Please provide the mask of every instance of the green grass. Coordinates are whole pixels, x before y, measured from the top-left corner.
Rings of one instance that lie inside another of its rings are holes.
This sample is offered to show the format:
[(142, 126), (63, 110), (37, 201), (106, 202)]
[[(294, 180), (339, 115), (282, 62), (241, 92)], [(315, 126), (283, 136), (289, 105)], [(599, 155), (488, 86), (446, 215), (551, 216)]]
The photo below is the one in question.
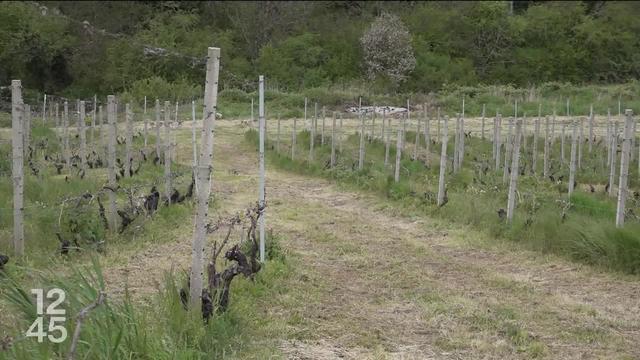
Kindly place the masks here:
[[(330, 146), (321, 147), (316, 141), (314, 161), (308, 161), (309, 133), (303, 130), (297, 137), (297, 158), (291, 161), (289, 145), (281, 145), (281, 152), (273, 151), (273, 144), (267, 141), (267, 156), (272, 165), (289, 171), (328, 178), (351, 188), (372, 192), (396, 202), (403, 208), (416, 209), (425, 214), (470, 226), (488, 233), (492, 237), (507, 240), (537, 251), (562, 255), (577, 261), (627, 273), (640, 274), (640, 223), (630, 218), (622, 230), (615, 227), (615, 198), (610, 198), (600, 190), (597, 194), (576, 190), (569, 201), (567, 191), (568, 170), (560, 162), (560, 141), (556, 141), (552, 150), (551, 173), (556, 178), (565, 176), (562, 185), (530, 174), (530, 160), (523, 160), (527, 164), (527, 176), (519, 177), (517, 207), (513, 223), (508, 224), (496, 214), (499, 209), (506, 209), (507, 187), (502, 180), (502, 171), (494, 172), (491, 160), (491, 143), (477, 138), (466, 139), (464, 166), (458, 174), (452, 174), (448, 168), (446, 178), (449, 202), (441, 209), (435, 205), (438, 181), (440, 144), (432, 145), (432, 166), (409, 159), (413, 151), (414, 132), (407, 132), (406, 149), (401, 162), (401, 180), (397, 184), (393, 179), (393, 166), (395, 162), (395, 146), (391, 145), (389, 165), (384, 167), (384, 144), (377, 139), (367, 143), (364, 169), (357, 171), (359, 134), (351, 135), (343, 140), (343, 153), (338, 153), (336, 167), (329, 170)], [(598, 146), (590, 156), (585, 143), (583, 151), (583, 166), (577, 177), (578, 184), (589, 183), (602, 186), (609, 180), (606, 171), (598, 171), (598, 165), (607, 152)], [(257, 145), (257, 134), (255, 130), (245, 132), (245, 141)], [(630, 199), (626, 206), (637, 214), (640, 209), (637, 200)], [(631, 169), (631, 188), (638, 188), (637, 169)], [(529, 138), (528, 145), (526, 159), (530, 157), (533, 140)], [(542, 155), (538, 154), (538, 172), (542, 172)], [(449, 140), (449, 154), (453, 153), (453, 139)], [(484, 166), (490, 167), (486, 174), (482, 170)], [(544, 151), (541, 142), (537, 149)]]

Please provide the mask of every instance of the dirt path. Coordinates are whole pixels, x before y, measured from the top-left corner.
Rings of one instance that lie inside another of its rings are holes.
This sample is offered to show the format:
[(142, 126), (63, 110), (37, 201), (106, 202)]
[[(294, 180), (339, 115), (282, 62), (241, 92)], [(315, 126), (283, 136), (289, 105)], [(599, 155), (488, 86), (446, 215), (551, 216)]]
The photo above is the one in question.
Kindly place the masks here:
[[(271, 339), (287, 358), (316, 359), (351, 358), (454, 359), (555, 358), (570, 359), (601, 358), (640, 358), (640, 283), (638, 279), (598, 273), (591, 269), (526, 251), (512, 251), (500, 246), (495, 250), (477, 249), (475, 238), (484, 236), (466, 229), (457, 229), (424, 216), (410, 217), (397, 208), (374, 196), (341, 190), (328, 181), (296, 175), (269, 168), (267, 175), (268, 225), (284, 235), (283, 243), (295, 260), (297, 273), (285, 284), (289, 290), (282, 297), (273, 299), (265, 314), (286, 322), (289, 330), (279, 339)], [(241, 131), (236, 123), (221, 121), (216, 134), (214, 189), (223, 213), (241, 209), (257, 196), (256, 155), (243, 150)], [(135, 265), (122, 265), (107, 270), (107, 278), (112, 288), (120, 288), (125, 280), (133, 293), (146, 294), (154, 291), (165, 270), (183, 267), (190, 262), (190, 224), (184, 224), (184, 237), (135, 255)], [(188, 160), (190, 143), (185, 132), (179, 153)]]

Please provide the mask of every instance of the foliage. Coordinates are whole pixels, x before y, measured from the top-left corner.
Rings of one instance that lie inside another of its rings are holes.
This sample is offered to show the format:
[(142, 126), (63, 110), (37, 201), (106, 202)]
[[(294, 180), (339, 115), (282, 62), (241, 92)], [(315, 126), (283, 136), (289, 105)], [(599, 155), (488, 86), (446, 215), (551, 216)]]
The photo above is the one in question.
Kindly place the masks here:
[[(207, 46), (219, 46), (221, 50), (220, 90), (237, 88), (247, 92), (255, 91), (258, 73), (266, 75), (269, 86), (280, 90), (295, 91), (324, 86), (361, 87), (367, 92), (431, 92), (449, 87), (483, 84), (512, 84), (517, 87), (526, 87), (552, 81), (575, 84), (627, 82), (640, 76), (639, 44), (640, 27), (634, 20), (640, 13), (640, 6), (633, 2), (605, 2), (599, 7), (587, 2), (519, 2), (515, 14), (509, 14), (508, 2), (380, 2), (350, 3), (313, 2), (192, 2), (136, 3), (90, 2), (70, 6), (67, 2), (38, 3), (5, 2), (0, 10), (0, 83), (7, 84), (14, 78), (22, 79), (24, 88), (76, 97), (88, 97), (99, 94), (131, 92), (145, 82), (159, 77), (169, 84), (186, 84), (188, 89), (201, 88), (204, 76), (204, 58)], [(401, 87), (395, 86), (398, 80), (406, 80)], [(377, 74), (375, 82), (367, 80)]]
[(361, 39), (364, 56), (364, 61), (368, 77), (372, 80), (381, 75), (388, 77), (395, 85), (406, 79), (409, 73), (414, 69), (416, 61), (411, 44), (411, 35), (399, 17), (385, 12), (378, 17), (364, 34)]

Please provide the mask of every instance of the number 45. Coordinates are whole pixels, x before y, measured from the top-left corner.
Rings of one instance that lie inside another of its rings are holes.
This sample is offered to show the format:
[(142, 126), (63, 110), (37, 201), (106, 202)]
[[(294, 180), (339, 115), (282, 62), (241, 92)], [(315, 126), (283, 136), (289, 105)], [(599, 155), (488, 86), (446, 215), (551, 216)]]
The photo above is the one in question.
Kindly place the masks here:
[[(48, 291), (46, 297), (48, 299), (53, 299), (57, 294), (57, 299), (48, 306), (45, 313), (43, 313), (44, 308), (43, 289), (32, 289), (31, 292), (36, 295), (36, 311), (39, 316), (32, 324), (26, 332), (26, 337), (36, 337), (39, 343), (43, 342), (44, 338), (47, 337), (52, 343), (60, 343), (66, 340), (68, 334), (66, 329), (63, 324), (67, 319), (63, 316), (66, 314), (66, 310), (56, 308), (65, 300), (66, 296), (64, 291), (58, 288), (55, 288)], [(52, 316), (49, 320), (48, 329), (49, 335), (44, 329), (44, 319), (43, 315), (64, 315), (62, 316)], [(53, 332), (59, 332), (59, 336), (52, 335)]]

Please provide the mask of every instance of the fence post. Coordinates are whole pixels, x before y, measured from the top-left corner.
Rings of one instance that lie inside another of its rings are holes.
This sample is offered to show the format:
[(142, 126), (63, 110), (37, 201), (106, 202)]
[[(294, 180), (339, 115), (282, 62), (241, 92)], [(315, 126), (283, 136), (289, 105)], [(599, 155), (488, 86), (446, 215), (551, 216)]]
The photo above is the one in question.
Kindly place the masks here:
[(610, 108), (607, 111), (607, 131), (606, 135), (607, 153), (607, 166), (610, 166), (611, 158), (611, 148), (610, 143), (611, 145), (612, 127), (610, 112)]
[(506, 145), (504, 161), (503, 174), (503, 183), (506, 184), (508, 179), (509, 171), (509, 161), (511, 158), (512, 154), (513, 138), (512, 134), (513, 126), (514, 119), (509, 119), (509, 123), (506, 141), (505, 145)]
[[(313, 124), (313, 133), (316, 134), (318, 133), (317, 129), (318, 121), (318, 103), (316, 102), (314, 102), (314, 116), (312, 120)], [(315, 142), (315, 139), (314, 140)]]
[[(315, 117), (311, 119), (311, 125), (309, 129), (310, 134), (309, 143), (309, 162), (312, 162), (314, 159), (314, 154), (315, 134), (316, 128), (315, 121)], [(316, 104), (316, 111), (317, 109), (317, 102)]]
[(293, 123), (292, 139), (291, 154), (291, 159), (294, 160), (295, 158), (296, 138), (297, 137), (296, 130), (297, 124), (297, 120), (294, 116)]
[(155, 107), (155, 116), (156, 144), (156, 158), (161, 159), (162, 138), (161, 138), (160, 134), (161, 112), (159, 99), (156, 98)]
[(625, 214), (625, 205), (627, 194), (628, 174), (631, 149), (631, 140), (633, 135), (634, 122), (631, 109), (626, 109), (625, 112), (626, 117), (625, 121), (624, 134), (620, 165), (620, 172), (617, 207), (616, 220), (616, 227), (620, 228), (624, 226)]
[(460, 125), (460, 115), (458, 112), (456, 115), (456, 124), (454, 136), (454, 144), (453, 165), (453, 172), (457, 174), (459, 167), (458, 160), (459, 162), (459, 157), (458, 153), (459, 149)]
[(56, 134), (59, 135), (58, 132), (60, 125), (59, 108), (59, 104), (57, 101), (55, 104), (55, 120)]
[(425, 162), (428, 166), (430, 163), (430, 144), (431, 140), (430, 135), (430, 120), (429, 118), (426, 104), (424, 104), (424, 109), (425, 119), (424, 136), (426, 149), (425, 150)]
[[(358, 170), (363, 170), (365, 151), (364, 137), (365, 127), (365, 122), (364, 117), (361, 110), (361, 104), (359, 107), (360, 129), (360, 136), (359, 153), (358, 166)], [(360, 101), (361, 103), (361, 98)]]
[(253, 130), (254, 127), (254, 100), (252, 96), (251, 101), (251, 118), (250, 125)]
[(398, 128), (397, 132), (396, 147), (396, 159), (394, 171), (394, 180), (396, 183), (399, 182), (400, 178), (400, 171), (402, 148), (401, 144), (402, 142), (402, 126), (401, 124)]
[(589, 126), (589, 153), (593, 152), (592, 151), (594, 138), (594, 119), (593, 106), (591, 103), (590, 107)]
[(143, 131), (144, 141), (144, 147), (146, 148), (148, 144), (148, 126), (147, 107), (147, 98), (148, 97), (144, 96), (143, 119), (144, 123)]
[(438, 195), (437, 200), (437, 204), (439, 207), (444, 205), (445, 193), (445, 177), (447, 158), (448, 126), (448, 117), (446, 114), (444, 117), (443, 130), (443, 134), (441, 144), (440, 168), (439, 175)]
[(414, 160), (418, 160), (418, 151), (420, 144), (421, 121), (421, 117), (419, 115), (417, 118), (417, 125), (415, 134), (414, 145), (414, 151), (413, 158)]
[[(534, 125), (533, 143), (532, 152), (532, 171), (533, 175), (537, 175), (537, 163), (538, 155), (537, 157), (538, 140), (540, 129), (540, 114), (536, 119)], [(548, 137), (548, 131), (545, 138), (545, 142), (547, 141)], [(548, 122), (547, 124), (547, 130), (548, 128)]]
[[(390, 134), (392, 130), (391, 129), (391, 121), (389, 118), (388, 123), (388, 125), (386, 131), (385, 135), (384, 133), (385, 139), (385, 157), (384, 162), (385, 168), (388, 164), (390, 148)], [(383, 123), (388, 120), (385, 119), (386, 109), (383, 109)]]
[(279, 153), (280, 151), (280, 135), (281, 123), (280, 116), (278, 113), (277, 118), (277, 125), (276, 144), (276, 152)]
[(460, 118), (460, 126), (459, 145), (460, 147), (458, 151), (459, 160), (458, 161), (458, 170), (459, 170), (463, 167), (464, 153), (465, 141), (464, 120), (464, 111), (462, 115)]
[(90, 143), (92, 147), (94, 145), (95, 137), (96, 114), (97, 108), (97, 95), (94, 95), (91, 123), (90, 136)]
[(124, 165), (125, 177), (130, 177), (131, 175), (132, 148), (132, 132), (133, 128), (132, 121), (132, 116), (131, 107), (129, 103), (125, 103), (125, 124), (126, 128), (125, 147), (125, 154)]
[(486, 104), (483, 104), (481, 117), (481, 139), (484, 140), (485, 138), (485, 116)]
[(342, 114), (338, 112), (339, 120), (338, 140), (339, 147), (339, 151), (341, 155), (343, 151), (343, 143), (342, 139), (343, 133), (343, 123)]
[[(116, 163), (116, 134), (115, 130), (116, 126), (116, 116), (115, 114), (116, 108), (114, 95), (109, 95), (107, 102), (108, 137), (108, 157), (107, 161), (108, 167), (108, 183), (111, 190), (109, 193), (109, 224), (112, 232), (116, 232), (118, 227), (116, 216), (116, 194), (115, 190), (117, 187), (115, 171)], [(65, 101), (65, 111), (66, 113), (67, 104)]]
[(190, 278), (190, 298), (191, 308), (200, 311), (202, 298), (204, 261), (204, 255), (206, 239), (206, 233), (211, 183), (214, 131), (215, 119), (216, 115), (220, 48), (208, 47), (204, 101), (205, 109), (205, 115), (203, 122), (202, 143), (200, 149), (200, 156), (198, 168), (198, 184), (196, 213), (192, 246), (192, 260)]
[(566, 123), (564, 122), (562, 123), (561, 134), (561, 161), (564, 166), (565, 163), (565, 135)]
[(72, 169), (71, 168), (70, 158), (71, 158), (70, 154), (69, 139), (69, 122), (68, 101), (65, 101), (63, 109), (64, 113), (63, 114), (63, 151), (66, 165), (68, 170)]
[(578, 148), (577, 169), (580, 170), (581, 168), (582, 149), (582, 145), (584, 141), (583, 134), (583, 120), (581, 117), (579, 120), (579, 127)]
[[(260, 261), (264, 263), (265, 259), (265, 212), (264, 208), (265, 202), (265, 162), (264, 155), (265, 133), (265, 125), (264, 86), (264, 76), (260, 74), (259, 79), (259, 155), (259, 207), (262, 211), (263, 215), (259, 218), (259, 235), (260, 233), (259, 245)], [(317, 109), (317, 102), (316, 104), (316, 111)]]
[(501, 141), (501, 120), (502, 122), (501, 114), (498, 113), (496, 117), (496, 121), (495, 122), (496, 126), (495, 133), (495, 150), (496, 148), (495, 157), (495, 169), (497, 172), (500, 168), (500, 162), (501, 146), (502, 148)]
[(24, 175), (23, 171), (24, 161), (24, 151), (23, 147), (24, 139), (23, 135), (24, 105), (22, 97), (22, 88), (20, 80), (12, 80), (12, 163), (13, 193), (13, 243), (16, 256), (24, 256), (24, 250)]
[(545, 132), (544, 147), (543, 170), (543, 177), (546, 179), (549, 175), (549, 155), (550, 149), (549, 126), (549, 116), (545, 116)]
[(613, 187), (614, 189), (615, 183), (616, 162), (617, 158), (617, 142), (618, 124), (616, 120), (614, 124), (613, 123), (614, 132), (610, 138), (610, 143), (609, 148), (610, 150), (609, 187), (608, 193), (610, 197), (614, 195)]
[(87, 162), (86, 153), (86, 143), (85, 122), (85, 118), (86, 114), (85, 109), (85, 101), (80, 101), (80, 111), (78, 120), (79, 126), (78, 130), (80, 139), (80, 149), (79, 154), (81, 161), (81, 169), (86, 170), (87, 165), (86, 160)]
[(577, 126), (576, 122), (573, 123), (572, 138), (571, 151), (570, 170), (570, 174), (568, 188), (568, 194), (570, 198), (574, 190), (575, 179), (576, 169), (576, 159), (577, 153), (576, 155), (577, 136), (578, 138), (577, 131)]
[(321, 146), (324, 146), (325, 142), (325, 121), (326, 117), (325, 106), (323, 106), (322, 109), (322, 114), (321, 133)]
[(198, 188), (197, 177), (197, 167), (198, 163), (197, 152), (198, 148), (197, 144), (196, 129), (196, 114), (195, 101), (192, 100), (192, 157), (193, 155), (192, 162), (192, 175), (194, 180), (196, 192)]
[[(331, 161), (330, 165), (332, 169), (335, 167), (336, 156), (335, 149), (335, 136), (336, 118), (335, 111), (333, 114), (332, 123), (331, 144)], [(324, 122), (324, 110), (323, 112), (323, 124)]]
[(512, 157), (511, 172), (510, 177), (510, 181), (508, 193), (507, 216), (507, 220), (510, 224), (513, 219), (515, 208), (515, 199), (516, 195), (517, 183), (519, 172), (520, 144), (522, 135), (522, 124), (523, 120), (516, 120), (516, 131), (514, 143), (514, 147)]
[(440, 115), (440, 108), (438, 105), (436, 112), (437, 126), (436, 139), (439, 139), (440, 137), (440, 132), (441, 134), (440, 128), (440, 124), (441, 120)]
[(307, 115), (308, 99), (306, 96), (304, 99), (304, 125), (307, 130), (310, 130), (310, 127), (307, 121)]
[(164, 104), (164, 169), (165, 191), (167, 200), (170, 205), (171, 203), (172, 184), (171, 173), (171, 149), (172, 145), (171, 141), (170, 116), (170, 105), (169, 101), (165, 101)]
[(99, 139), (98, 148), (106, 164), (108, 156), (106, 147), (107, 141), (105, 141), (106, 133), (104, 125), (105, 124), (103, 115), (103, 108), (101, 104), (98, 109), (98, 122), (100, 127), (99, 130), (100, 131), (99, 135)]
[(375, 109), (376, 107), (374, 103), (373, 108), (372, 115), (371, 133), (370, 138), (372, 142), (375, 138), (375, 126), (376, 114)]
[(42, 112), (42, 123), (43, 127), (46, 121), (46, 117), (47, 101), (47, 95), (45, 92), (44, 96)]
[(24, 154), (28, 153), (28, 149), (30, 142), (30, 134), (31, 114), (31, 110), (30, 105), (26, 104), (24, 106), (24, 119), (22, 123), (22, 132), (23, 144), (22, 148), (23, 152), (23, 158)]

